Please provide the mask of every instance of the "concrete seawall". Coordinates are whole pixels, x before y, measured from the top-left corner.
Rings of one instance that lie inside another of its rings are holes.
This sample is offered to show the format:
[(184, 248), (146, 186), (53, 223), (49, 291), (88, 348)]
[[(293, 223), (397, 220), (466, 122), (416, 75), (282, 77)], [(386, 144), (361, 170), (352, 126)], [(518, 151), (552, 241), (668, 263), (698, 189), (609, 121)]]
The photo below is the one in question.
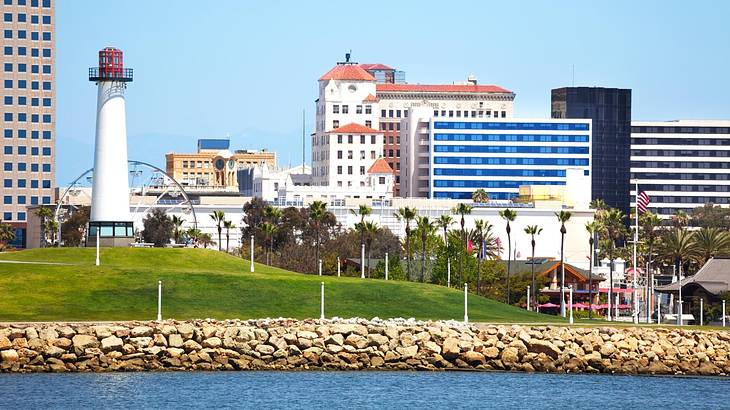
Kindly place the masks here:
[(313, 369), (352, 370), (370, 369), (433, 370), (456, 369), (635, 374), (679, 374), (725, 376), (730, 375), (730, 331), (712, 331), (669, 328), (594, 328), (518, 325), (466, 325), (456, 322), (419, 322), (411, 320), (305, 320), (271, 319), (267, 320), (208, 320), (155, 322), (0, 324), (0, 372), (94, 372), (160, 370), (297, 370)]

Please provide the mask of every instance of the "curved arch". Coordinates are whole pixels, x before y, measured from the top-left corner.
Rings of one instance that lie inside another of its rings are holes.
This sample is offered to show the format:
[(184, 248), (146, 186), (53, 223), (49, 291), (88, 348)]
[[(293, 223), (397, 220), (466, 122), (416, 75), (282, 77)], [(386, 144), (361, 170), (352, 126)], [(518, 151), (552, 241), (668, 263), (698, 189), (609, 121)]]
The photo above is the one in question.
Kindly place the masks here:
[[(185, 200), (182, 204), (188, 203), (192, 212), (193, 220), (193, 225), (196, 229), (198, 222), (194, 205), (187, 194), (185, 190), (173, 177), (163, 170), (156, 166), (146, 162), (135, 160), (128, 160), (128, 164), (138, 165), (142, 165), (161, 173), (171, 180), (180, 190)], [(58, 221), (59, 212), (64, 199), (65, 199), (71, 190), (77, 183), (80, 180), (90, 173), (95, 169), (92, 167), (81, 174), (75, 179), (72, 182), (64, 191), (58, 201), (54, 214), (54, 219)], [(59, 222), (58, 227), (58, 237), (60, 242), (61, 234), (61, 225)]]

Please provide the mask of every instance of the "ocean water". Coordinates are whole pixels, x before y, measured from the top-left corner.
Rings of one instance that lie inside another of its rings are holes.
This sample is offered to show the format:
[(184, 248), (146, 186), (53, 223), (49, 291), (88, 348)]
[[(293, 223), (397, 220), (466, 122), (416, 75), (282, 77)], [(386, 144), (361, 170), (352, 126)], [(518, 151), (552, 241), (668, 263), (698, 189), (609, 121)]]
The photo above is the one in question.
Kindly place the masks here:
[(483, 372), (326, 372), (322, 371), (292, 372), (203, 372), (71, 374), (0, 374), (0, 409), (99, 408), (281, 408), (294, 409), (383, 408), (406, 409), (446, 408), (587, 409), (730, 409), (730, 379), (690, 377), (665, 377)]

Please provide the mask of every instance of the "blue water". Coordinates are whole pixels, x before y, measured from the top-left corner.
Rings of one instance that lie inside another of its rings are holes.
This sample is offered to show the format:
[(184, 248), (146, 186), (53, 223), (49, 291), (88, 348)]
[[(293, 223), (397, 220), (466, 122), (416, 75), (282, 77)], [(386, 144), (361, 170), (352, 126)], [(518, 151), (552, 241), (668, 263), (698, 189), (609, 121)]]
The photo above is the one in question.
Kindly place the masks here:
[(325, 408), (332, 410), (339, 408), (489, 408), (550, 409), (562, 408), (669, 409), (675, 408), (712, 409), (730, 408), (730, 380), (717, 378), (645, 377), (626, 376), (459, 372), (260, 372), (119, 373), (95, 374), (0, 374), (0, 409), (31, 408), (257, 408)]

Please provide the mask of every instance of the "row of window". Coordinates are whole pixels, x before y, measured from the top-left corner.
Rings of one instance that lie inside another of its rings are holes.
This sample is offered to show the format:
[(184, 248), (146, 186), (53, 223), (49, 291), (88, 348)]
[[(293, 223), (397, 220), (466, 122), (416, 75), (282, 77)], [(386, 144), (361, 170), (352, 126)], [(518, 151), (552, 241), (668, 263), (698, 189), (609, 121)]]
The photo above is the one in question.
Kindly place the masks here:
[[(39, 74), (41, 69), (43, 74), (51, 74), (51, 65), (43, 64), (45, 65), (31, 64), (31, 73), (35, 74)], [(27, 64), (23, 63), (17, 63), (16, 67), (18, 73), (23, 73), (27, 72)], [(13, 72), (13, 63), (4, 63), (4, 72)]]
[(440, 141), (464, 141), (479, 142), (483, 141), (504, 142), (510, 141), (523, 142), (560, 142), (583, 143), (589, 142), (589, 135), (549, 135), (507, 134), (446, 134), (436, 133), (433, 140)]
[[(9, 221), (13, 219), (12, 217), (12, 213), (10, 212), (3, 212), (3, 220), (5, 221)], [(15, 215), (17, 215), (17, 220), (20, 221), (25, 221), (26, 219), (26, 213), (24, 212), (19, 212)]]
[(669, 169), (673, 168), (690, 169), (730, 169), (730, 162), (691, 162), (673, 161), (669, 162), (649, 161), (631, 161), (631, 168), (662, 168)]
[[(439, 192), (434, 192), (433, 197), (437, 199), (450, 199), (471, 200), (473, 192), (472, 191), (464, 192), (449, 192), (437, 191)], [(500, 192), (490, 192), (489, 195), (490, 199), (495, 200), (510, 200), (518, 196), (518, 193)]]
[[(337, 166), (337, 174), (342, 176), (343, 172), (343, 166)], [(347, 166), (347, 174), (352, 176), (353, 172), (353, 166)], [(359, 175), (365, 175), (365, 167), (360, 165), (359, 170)]]
[(730, 180), (730, 174), (704, 173), (669, 173), (647, 172), (641, 172), (637, 173), (631, 172), (631, 179), (651, 179), (674, 180), (703, 180), (707, 181), (712, 180)]
[(680, 134), (678, 133), (687, 134), (730, 134), (730, 128), (726, 127), (683, 127), (677, 126), (661, 127), (639, 126), (631, 126), (631, 133), (647, 133), (670, 134)]
[[(50, 91), (52, 88), (52, 83), (49, 81), (40, 82), (38, 81), (31, 81), (31, 90), (37, 90), (41, 89), (41, 84), (43, 90)], [(27, 89), (27, 80), (17, 80), (17, 89)], [(13, 80), (7, 78), (4, 82), (4, 89), (13, 89)]]
[[(350, 151), (347, 151), (347, 159), (354, 159), (354, 153), (352, 150), (348, 150)], [(366, 159), (366, 151), (362, 150), (359, 153), (360, 159), (362, 160)], [(337, 159), (343, 159), (344, 152), (338, 149), (337, 154)], [(376, 151), (370, 151), (370, 159), (376, 159)]]
[[(365, 144), (367, 139), (365, 135), (360, 135), (359, 138), (360, 144)], [(376, 135), (370, 135), (370, 144), (376, 144), (377, 139)], [(353, 135), (347, 135), (347, 142), (348, 144), (352, 144), (354, 140)], [(344, 139), (342, 135), (337, 135), (337, 142), (338, 144), (342, 144)]]
[(391, 122), (389, 123), (381, 122), (380, 125), (380, 130), (385, 131), (389, 130), (392, 131), (400, 131), (400, 123), (396, 122), (395, 123)]
[[(27, 96), (18, 96), (14, 98), (13, 96), (4, 96), (4, 105), (13, 105), (15, 101), (19, 106), (27, 106)], [(38, 106), (41, 101), (44, 107), (50, 107), (52, 103), (52, 98), (44, 98), (40, 99), (36, 97), (31, 97), (31, 106)]]
[[(51, 41), (51, 32), (43, 32), (31, 31), (30, 36), (32, 41), (38, 41), (42, 38), (43, 41)], [(17, 30), (16, 37), (18, 39), (27, 39), (27, 30)], [(4, 30), (4, 39), (13, 39), (13, 30)], [(42, 16), (48, 18), (49, 23), (43, 23), (46, 24), (50, 24), (50, 16)]]
[(697, 139), (691, 138), (639, 138), (631, 137), (631, 145), (690, 145), (688, 146), (705, 145), (730, 146), (730, 138)]
[[(464, 118), (469, 118), (471, 112), (471, 118), (492, 118), (492, 110), (482, 111), (483, 110), (478, 111), (474, 110), (470, 111), (466, 110), (463, 111), (459, 110), (442, 110), (439, 112), (438, 110), (434, 110), (434, 117), (454, 117), (458, 118), (462, 117), (462, 112)], [(495, 110), (493, 118), (500, 118), (500, 111)], [(501, 118), (507, 118), (507, 111), (501, 111)]]
[(641, 184), (640, 186), (641, 190), (649, 191), (690, 192), (728, 192), (730, 185), (694, 185), (684, 184), (680, 185), (670, 184)]
[(547, 181), (543, 180), (521, 181), (495, 181), (473, 180), (448, 180), (434, 179), (434, 187), (439, 188), (518, 188), (523, 185), (565, 185), (565, 181)]
[[(341, 105), (335, 103), (332, 107), (332, 114), (349, 114), (349, 106), (345, 104)], [(365, 114), (372, 114), (372, 105), (355, 105), (355, 114), (363, 114), (363, 108)]]
[[(42, 51), (37, 48), (31, 48), (31, 57), (40, 57), (41, 55), (45, 58), (51, 58), (51, 48), (43, 48)], [(27, 56), (27, 47), (23, 46), (19, 46), (17, 49), (17, 56)], [(3, 54), (6, 56), (13, 56), (13, 46), (5, 46)]]
[[(15, 204), (24, 205), (28, 204), (27, 197), (23, 195), (16, 196)], [(13, 197), (6, 194), (3, 198), (3, 204), (8, 205), (13, 205)], [(39, 205), (39, 198), (36, 196), (30, 196), (30, 205)], [(41, 198), (42, 204), (50, 204), (51, 200), (50, 196), (45, 196)]]
[[(39, 135), (42, 135), (42, 138), (48, 140), (52, 137), (51, 131), (45, 130), (41, 132), (37, 130), (31, 130), (31, 139), (39, 139)], [(18, 139), (27, 139), (27, 130), (23, 129), (18, 129), (16, 135)], [(10, 139), (14, 137), (13, 129), (4, 129), (4, 138)]]
[(589, 124), (585, 123), (538, 123), (516, 122), (454, 122), (436, 121), (434, 124), (434, 129), (486, 129), (509, 130), (556, 130), (579, 131), (589, 131)]
[[(24, 179), (19, 179), (15, 180), (7, 178), (3, 180), (3, 188), (13, 188), (15, 183), (15, 187), (20, 188), (28, 188), (28, 180)], [(39, 180), (30, 180), (30, 187), (35, 189), (39, 188)], [(50, 172), (50, 164), (43, 164), (43, 168), (44, 172)], [(50, 181), (48, 181), (48, 182), (50, 186)]]
[[(340, 121), (338, 120), (333, 120), (333, 129), (339, 128), (340, 126)], [(369, 128), (372, 128), (372, 121), (368, 120), (365, 121), (365, 126)]]
[(556, 154), (589, 154), (589, 147), (563, 147), (541, 146), (496, 146), (474, 145), (434, 145), (434, 152), (452, 152), (457, 153), (461, 152), (476, 153), (533, 153)]
[[(31, 120), (30, 122), (35, 123), (39, 123), (39, 119), (42, 119), (42, 123), (51, 123), (52, 116), (49, 114), (43, 114), (42, 116), (38, 114), (30, 114)], [(18, 113), (16, 118), (18, 122), (27, 122), (27, 113)], [(14, 117), (13, 113), (6, 112), (4, 115), (4, 121), (8, 122), (12, 122)]]
[[(51, 147), (42, 147), (41, 151), (38, 147), (31, 147), (30, 151), (32, 156), (38, 156), (40, 151), (43, 156), (51, 156)], [(27, 155), (27, 151), (28, 151), (26, 146), (17, 146), (15, 152), (19, 155)], [(9, 146), (5, 145), (4, 148), (4, 155), (13, 155), (14, 151), (13, 146)]]
[[(343, 187), (343, 181), (337, 181), (337, 187)], [(351, 187), (353, 186), (352, 181), (347, 181), (347, 187)], [(365, 187), (365, 182), (363, 181), (362, 180), (359, 184), (360, 187)], [(384, 184), (385, 183), (385, 179), (384, 177), (380, 177), (382, 178), (382, 183), (380, 184)]]
[(383, 109), (382, 111), (381, 109), (381, 118), (408, 118), (408, 110), (399, 110), (401, 109), (393, 110), (387, 110)]
[[(19, 172), (23, 172), (27, 171), (27, 164), (24, 162), (18, 162), (15, 167)], [(3, 166), (3, 170), (7, 172), (12, 172), (14, 167), (13, 166), (14, 162), (5, 162)], [(35, 163), (31, 163), (31, 172), (39, 172), (39, 164)], [(50, 180), (43, 180), (42, 188), (50, 188)], [(45, 172), (50, 172), (50, 166), (48, 167), (43, 167)], [(33, 188), (37, 188), (37, 186), (30, 186)], [(48, 165), (47, 163), (43, 165)], [(45, 171), (47, 169), (49, 171)]]
[(684, 157), (728, 157), (730, 152), (726, 150), (717, 150), (713, 151), (705, 150), (631, 150), (631, 156), (645, 156), (660, 157), (664, 156), (669, 157), (679, 156)]
[(566, 177), (566, 170), (535, 170), (513, 169), (477, 169), (471, 168), (467, 169), (461, 168), (435, 168), (433, 171), (435, 176), (477, 176), (518, 177)]
[(584, 158), (496, 158), (474, 157), (448, 157), (434, 156), (434, 164), (465, 165), (550, 165), (573, 166), (589, 166), (589, 160)]
[(671, 203), (700, 204), (712, 203), (717, 204), (726, 204), (730, 203), (730, 197), (726, 196), (715, 197), (713, 196), (669, 196), (651, 195), (651, 202), (656, 204)]
[[(13, 1), (15, 1), (15, 4), (19, 6), (23, 6), (27, 5), (27, 0), (4, 0), (4, 5), (13, 5)], [(43, 8), (50, 8), (51, 6), (51, 0), (42, 0), (41, 2), (40, 0), (40, 6), (41, 4)], [(38, 7), (39, 5), (39, 0), (30, 0), (31, 6), (32, 7)]]

